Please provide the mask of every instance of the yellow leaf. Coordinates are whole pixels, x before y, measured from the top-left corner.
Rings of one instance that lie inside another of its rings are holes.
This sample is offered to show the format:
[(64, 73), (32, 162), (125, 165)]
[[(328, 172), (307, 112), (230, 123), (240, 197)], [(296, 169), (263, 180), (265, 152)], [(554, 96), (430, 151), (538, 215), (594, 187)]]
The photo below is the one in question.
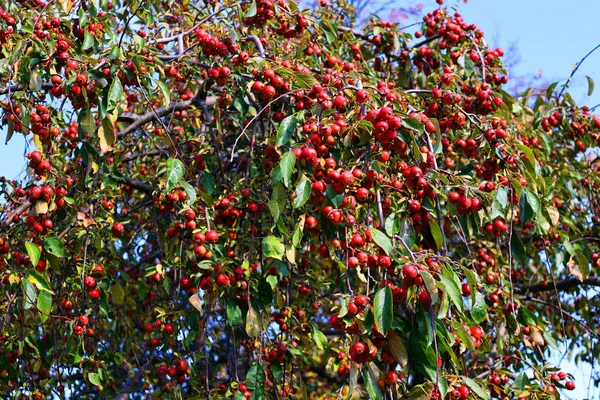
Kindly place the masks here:
[(189, 300), (193, 307), (197, 309), (200, 313), (202, 316), (203, 314), (203, 310), (202, 306), (201, 301), (197, 293), (194, 293), (189, 299)]
[(247, 333), (249, 337), (256, 337), (263, 331), (262, 320), (260, 314), (250, 305), (247, 315), (246, 325), (245, 328)]
[(125, 295), (124, 290), (120, 283), (117, 282), (116, 284), (112, 286), (110, 291), (111, 293), (111, 298), (113, 302), (117, 305), (121, 305), (123, 304)]
[(389, 346), (392, 354), (402, 368), (406, 367), (408, 360), (408, 354), (406, 349), (401, 339), (394, 331), (390, 330), (387, 336)]
[(59, 0), (59, 4), (63, 12), (69, 14), (73, 6), (73, 1), (71, 0)]

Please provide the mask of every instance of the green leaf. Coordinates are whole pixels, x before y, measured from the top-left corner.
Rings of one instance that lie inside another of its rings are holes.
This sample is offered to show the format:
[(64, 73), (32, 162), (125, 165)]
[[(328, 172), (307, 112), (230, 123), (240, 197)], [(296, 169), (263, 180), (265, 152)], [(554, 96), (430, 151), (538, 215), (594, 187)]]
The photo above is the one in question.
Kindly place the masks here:
[(388, 236), (392, 236), (398, 233), (400, 229), (400, 219), (397, 218), (394, 213), (392, 213), (386, 218), (385, 223), (385, 230)]
[(268, 258), (273, 258), (281, 260), (285, 252), (285, 247), (280, 238), (273, 236), (268, 236), (262, 240), (262, 247), (263, 255)]
[(281, 157), (280, 166), (282, 176), (285, 187), (288, 187), (289, 183), (296, 161), (296, 156), (292, 151), (288, 151)]
[(383, 400), (383, 396), (381, 391), (377, 383), (378, 379), (370, 368), (363, 368), (363, 377), (367, 391), (371, 400)]
[(244, 18), (249, 18), (255, 16), (257, 13), (257, 7), (256, 2), (252, 2), (250, 6), (244, 15)]
[(54, 236), (47, 236), (42, 242), (44, 250), (48, 253), (56, 257), (60, 258), (64, 258), (64, 250), (62, 242), (58, 237)]
[(157, 79), (156, 83), (159, 88), (161, 91), (165, 100), (165, 107), (168, 107), (170, 103), (170, 92), (168, 86), (162, 81)]
[(503, 187), (499, 187), (496, 192), (496, 195), (492, 204), (491, 212), (489, 218), (491, 219), (495, 219), (499, 217), (506, 218), (506, 213), (508, 206), (508, 190)]
[(463, 309), (463, 301), (460, 288), (455, 281), (455, 280), (450, 278), (443, 274), (440, 274), (439, 277), (441, 281), (441, 285), (438, 285), (438, 287), (447, 293), (449, 297), (457, 308), (462, 311)]
[(383, 288), (379, 289), (374, 298), (374, 309), (375, 323), (380, 333), (385, 336), (391, 327), (393, 319), (393, 308), (392, 293), (389, 286), (385, 285)]
[(415, 118), (406, 118), (402, 120), (402, 125), (406, 128), (417, 132), (422, 134), (424, 131), (424, 125), (422, 122)]
[(431, 218), (429, 224), (431, 232), (432, 235), (436, 243), (437, 248), (439, 249), (443, 248), (443, 237), (441, 229), (436, 220), (436, 219)]
[(475, 380), (472, 379), (467, 377), (463, 377), (463, 379), (466, 385), (479, 397), (483, 399), (488, 399), (488, 397), (484, 391)]
[(195, 203), (197, 197), (197, 193), (195, 189), (192, 185), (188, 183), (183, 180), (182, 179), (179, 183), (180, 186), (184, 189), (187, 194), (188, 198), (187, 200), (187, 204), (191, 206)]
[(296, 129), (298, 122), (296, 115), (290, 115), (283, 119), (279, 125), (278, 130), (276, 141), (276, 147), (284, 146), (291, 138)]
[(592, 78), (588, 76), (586, 76), (586, 77), (588, 84), (588, 96), (590, 96), (593, 94), (594, 88), (594, 82)]
[(37, 307), (40, 311), (40, 318), (42, 323), (45, 323), (48, 319), (51, 312), (52, 304), (52, 294), (46, 291), (40, 291), (37, 301)]
[(514, 381), (512, 388), (517, 394), (519, 394), (524, 391), (526, 386), (530, 384), (530, 381), (525, 371), (518, 376), (517, 377)]
[(521, 239), (518, 234), (512, 234), (510, 242), (512, 252), (521, 265), (527, 265), (527, 254)]
[(313, 87), (316, 83), (318, 83), (314, 76), (311, 74), (303, 72), (294, 72), (293, 74), (293, 78), (292, 82), (294, 82), (298, 87), (303, 88), (309, 88)]
[(6, 121), (8, 121), (7, 125), (8, 125), (7, 132), (6, 141), (5, 139), (5, 144), (8, 144), (14, 133), (14, 123), (10, 118)]
[(526, 195), (526, 199), (534, 214), (537, 215), (539, 212), (541, 208), (541, 203), (539, 198), (537, 194), (530, 190), (526, 188), (524, 191)]
[(95, 132), (96, 128), (96, 126), (93, 114), (91, 110), (82, 109), (80, 113), (79, 114), (79, 123), (84, 132), (91, 134)]
[(37, 291), (32, 283), (27, 279), (22, 280), (22, 286), (24, 295), (23, 302), (23, 309), (30, 309), (33, 305), (37, 303)]
[(49, 293), (54, 294), (46, 278), (42, 275), (35, 269), (30, 269), (26, 274), (26, 279), (33, 284), (35, 284), (38, 289), (49, 292)]
[(400, 225), (400, 229), (398, 233), (399, 235), (405, 242), (409, 248), (413, 246), (415, 242), (415, 232), (413, 227), (411, 223), (407, 218), (402, 218)]
[(28, 242), (25, 245), (27, 252), (28, 255), (34, 268), (36, 267), (41, 257), (41, 252), (38, 246), (38, 245)]
[(117, 281), (110, 289), (111, 299), (114, 304), (118, 305), (122, 305), (124, 302), (125, 297), (125, 293), (123, 288), (121, 284)]
[(96, 386), (101, 386), (101, 378), (99, 374), (95, 373), (90, 373), (89, 372), (88, 377), (89, 382)]
[(457, 336), (465, 347), (470, 350), (475, 350), (475, 345), (472, 337), (462, 324), (457, 321), (451, 321), (451, 324)]
[(250, 305), (247, 313), (245, 329), (249, 337), (255, 337), (259, 336), (263, 329), (262, 319), (259, 313)]
[(307, 178), (303, 176), (301, 181), (297, 186), (295, 192), (295, 198), (293, 202), (293, 208), (297, 209), (303, 206), (308, 200), (310, 196), (311, 184)]
[(369, 230), (372, 236), (374, 242), (383, 249), (388, 256), (392, 256), (393, 248), (392, 243), (390, 239), (384, 233), (379, 230), (375, 228), (370, 228)]
[(84, 39), (84, 41), (81, 50), (85, 51), (92, 47), (94, 42), (94, 38), (91, 34), (89, 30), (85, 30)]
[(236, 301), (230, 298), (227, 303), (227, 319), (230, 326), (236, 326), (242, 322), (242, 313), (241, 309)]
[(475, 301), (472, 306), (470, 310), (470, 314), (474, 322), (477, 324), (481, 323), (484, 320), (487, 313), (487, 306), (485, 302), (485, 298), (483, 294), (479, 291), (475, 291)]
[(327, 337), (315, 326), (313, 326), (313, 338), (315, 342), (315, 343), (320, 350), (323, 350), (330, 345), (329, 344)]
[(180, 181), (184, 175), (185, 167), (182, 161), (178, 159), (172, 158), (167, 159), (167, 180), (165, 188), (166, 192), (170, 192)]
[(114, 110), (117, 106), (120, 100), (124, 94), (124, 91), (120, 79), (115, 77), (112, 82), (109, 90), (108, 97), (108, 103), (107, 112)]
[(215, 187), (215, 182), (214, 178), (210, 173), (204, 172), (202, 175), (201, 182), (202, 186), (205, 190), (208, 195), (212, 195), (214, 193)]

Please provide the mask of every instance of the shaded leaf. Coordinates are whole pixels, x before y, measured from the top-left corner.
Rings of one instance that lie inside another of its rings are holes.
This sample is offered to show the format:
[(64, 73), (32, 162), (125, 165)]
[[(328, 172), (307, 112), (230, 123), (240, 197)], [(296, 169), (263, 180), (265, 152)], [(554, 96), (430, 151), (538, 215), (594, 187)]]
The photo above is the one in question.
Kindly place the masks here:
[(261, 317), (259, 313), (250, 305), (247, 313), (245, 329), (249, 337), (255, 337), (259, 336), (263, 329), (263, 325)]
[(413, 227), (411, 223), (407, 218), (402, 218), (400, 225), (400, 229), (398, 234), (405, 242), (409, 248), (413, 246), (415, 242), (415, 232)]
[(386, 284), (383, 288), (379, 289), (374, 298), (374, 307), (375, 323), (379, 331), (382, 335), (386, 335), (392, 325), (393, 317), (393, 308), (392, 293), (389, 286)]
[(401, 338), (392, 330), (390, 330), (387, 335), (388, 342), (391, 353), (399, 364), (402, 369), (407, 365), (408, 361), (408, 353)]
[(33, 307), (33, 305), (37, 303), (37, 291), (32, 283), (27, 279), (22, 280), (23, 295), (24, 293), (23, 300), (23, 309), (29, 309)]
[(117, 282), (110, 288), (111, 299), (115, 305), (122, 305), (124, 302), (125, 294), (124, 290), (122, 286), (119, 282)]

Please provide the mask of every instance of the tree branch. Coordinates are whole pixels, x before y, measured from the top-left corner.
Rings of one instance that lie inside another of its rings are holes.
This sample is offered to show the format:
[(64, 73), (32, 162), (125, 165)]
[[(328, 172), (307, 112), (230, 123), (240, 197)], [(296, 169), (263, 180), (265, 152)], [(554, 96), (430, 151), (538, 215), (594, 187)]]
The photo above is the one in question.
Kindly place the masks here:
[(556, 285), (551, 284), (550, 282), (546, 282), (530, 285), (515, 288), (515, 292), (519, 294), (535, 293), (542, 292), (557, 290), (565, 291), (579, 286), (585, 285), (596, 286), (600, 287), (600, 277), (590, 277), (582, 281), (577, 278), (570, 278), (560, 281), (556, 282)]
[(141, 181), (127, 177), (125, 177), (125, 176), (121, 178), (123, 182), (124, 182), (129, 186), (142, 192), (148, 194), (152, 194), (153, 190), (151, 186)]
[[(0, 95), (4, 95), (10, 93), (26, 90), (28, 89), (28, 87), (24, 85), (20, 84), (16, 84), (12, 85), (9, 85), (4, 88), (0, 88)], [(55, 86), (51, 83), (48, 82), (42, 83), (41, 89), (50, 89), (54, 87)]]
[[(195, 97), (190, 100), (172, 103), (167, 107), (161, 107), (141, 115), (130, 113), (122, 113), (117, 119), (117, 121), (128, 122), (131, 124), (126, 128), (116, 134), (118, 138), (125, 136), (130, 133), (133, 132), (144, 125), (156, 119), (167, 115), (175, 111), (179, 111), (187, 109), (193, 105), (202, 105), (201, 101), (199, 97)], [(206, 98), (205, 105), (210, 106), (215, 105), (218, 99), (216, 96), (211, 96)]]
[(26, 200), (20, 205), (10, 214), (4, 219), (0, 221), (0, 229), (4, 229), (10, 225), (14, 217), (20, 215), (24, 212), (32, 205), (30, 201)]

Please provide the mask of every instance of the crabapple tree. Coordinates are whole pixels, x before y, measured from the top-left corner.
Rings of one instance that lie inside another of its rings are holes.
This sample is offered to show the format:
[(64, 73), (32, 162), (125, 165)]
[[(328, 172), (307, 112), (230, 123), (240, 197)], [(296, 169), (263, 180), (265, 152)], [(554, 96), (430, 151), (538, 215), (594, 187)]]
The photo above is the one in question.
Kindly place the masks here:
[(357, 13), (342, 0), (326, 1), (306, 11), (288, 0), (7, 0), (0, 9), (0, 121), (7, 140), (23, 134), (28, 142), (25, 177), (0, 180), (0, 378), (3, 398), (189, 398), (282, 399), (286, 398), (551, 399), (581, 384), (547, 360), (560, 343), (578, 363), (595, 363), (600, 353), (598, 334), (600, 206), (599, 117), (576, 105), (563, 86), (551, 85), (543, 95), (513, 97), (502, 89), (509, 79), (502, 62), (503, 49), (490, 48), (478, 27), (442, 5), (411, 30), (374, 18), (357, 29)]

